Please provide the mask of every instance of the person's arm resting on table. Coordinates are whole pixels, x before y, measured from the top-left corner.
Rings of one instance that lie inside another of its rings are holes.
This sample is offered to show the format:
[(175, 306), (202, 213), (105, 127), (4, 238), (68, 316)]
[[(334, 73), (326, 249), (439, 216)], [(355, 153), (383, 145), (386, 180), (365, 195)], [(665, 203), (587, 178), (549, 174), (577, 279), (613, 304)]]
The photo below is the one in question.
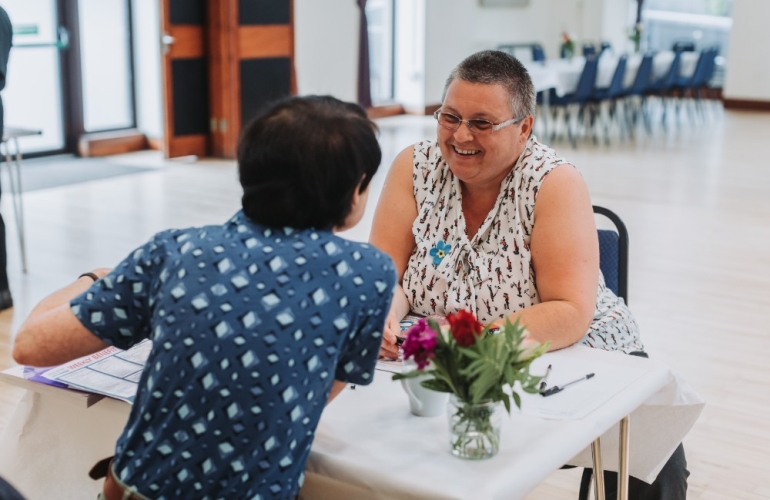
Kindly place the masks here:
[[(88, 289), (95, 282), (89, 276), (82, 276), (73, 283), (46, 297), (35, 307), (22, 325), (16, 336), (13, 349), (13, 358), (17, 363), (32, 366), (53, 366), (105, 349), (108, 345), (85, 328), (73, 313), (70, 307), (70, 300)], [(108, 273), (109, 269), (97, 269), (92, 272), (101, 278)]]
[[(563, 165), (554, 169), (544, 181), (536, 200), (534, 215), (534, 227), (531, 239), (531, 251), (540, 303), (508, 316), (512, 322), (518, 319), (525, 325), (532, 338), (540, 342), (551, 341), (551, 350), (563, 348), (578, 342), (588, 330), (595, 312), (599, 272), (599, 254), (597, 233), (588, 189), (580, 173), (570, 165)], [(504, 324), (502, 319), (494, 324)]]
[(370, 236), (370, 242), (392, 258), (396, 267), (397, 285), (383, 335), (383, 340), (380, 355), (394, 359), (398, 357), (398, 348), (395, 337), (400, 334), (400, 322), (409, 312), (409, 304), (401, 284), (410, 257), (416, 244), (412, 232), (412, 225), (417, 216), (417, 208), (413, 192), (412, 165), (414, 147), (408, 147), (396, 157), (389, 172), (377, 206)]

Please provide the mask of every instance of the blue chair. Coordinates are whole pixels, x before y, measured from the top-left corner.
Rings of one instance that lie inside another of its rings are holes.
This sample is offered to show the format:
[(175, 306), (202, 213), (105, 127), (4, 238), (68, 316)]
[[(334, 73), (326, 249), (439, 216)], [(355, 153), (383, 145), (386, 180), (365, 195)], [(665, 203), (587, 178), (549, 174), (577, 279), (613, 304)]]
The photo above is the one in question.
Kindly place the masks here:
[(606, 51), (611, 51), (612, 47), (610, 43), (606, 41), (602, 41), (600, 44), (600, 54), (602, 54)]
[(650, 84), (646, 93), (648, 95), (657, 96), (661, 98), (663, 107), (662, 118), (662, 123), (665, 129), (668, 105), (671, 93), (677, 81), (680, 77), (681, 51), (675, 52), (675, 54), (671, 64), (666, 74), (658, 80), (651, 83)]
[(676, 41), (672, 46), (672, 51), (676, 52), (689, 51), (695, 51), (695, 43), (691, 41)]
[[(627, 62), (627, 56), (622, 56), (618, 61), (609, 87), (605, 88), (599, 88), (595, 89), (592, 100), (599, 105), (604, 101), (608, 101), (608, 112), (609, 116), (607, 120), (604, 120), (605, 138), (606, 143), (609, 145), (609, 123), (617, 117), (617, 100), (623, 96), (624, 92), (623, 84), (625, 77)], [(624, 129), (621, 123), (621, 131)]]
[(587, 58), (592, 57), (597, 55), (596, 47), (592, 44), (586, 44), (583, 44), (582, 49), (583, 56)]
[(537, 62), (541, 62), (546, 60), (545, 53), (543, 47), (538, 43), (533, 43), (531, 47), (532, 49), (532, 60)]
[[(682, 99), (687, 95), (693, 99), (696, 109), (700, 109), (702, 116), (703, 112), (701, 99), (702, 99), (701, 89), (705, 87), (709, 79), (709, 73), (713, 74), (713, 70), (709, 70), (713, 67), (717, 52), (713, 49), (708, 49), (701, 52), (692, 75), (688, 77), (679, 77), (674, 85), (674, 89)], [(692, 121), (692, 112), (690, 115)]]
[[(559, 97), (552, 88), (550, 91), (549, 96), (550, 105), (554, 108), (554, 115), (559, 108), (564, 109), (565, 121), (569, 139), (572, 146), (576, 149), (576, 141), (572, 130), (570, 116), (569, 107), (574, 105), (578, 106), (578, 111), (577, 118), (579, 122), (583, 117), (586, 109), (589, 109), (590, 119), (590, 123), (592, 128), (596, 112), (594, 103), (591, 102), (594, 90), (598, 67), (598, 58), (587, 58), (576, 89), (574, 93)], [(555, 122), (556, 116), (553, 117)]]
[(600, 269), (604, 278), (606, 286), (628, 304), (628, 262), (629, 240), (627, 228), (618, 215), (606, 208), (594, 205), (593, 209), (594, 213), (604, 216), (614, 224), (616, 230), (606, 229), (599, 229), (598, 233), (600, 256)]
[(630, 112), (626, 116), (629, 130), (633, 131), (633, 126), (637, 123), (640, 111), (644, 119), (645, 125), (648, 131), (651, 132), (651, 125), (649, 122), (649, 118), (644, 112), (645, 107), (646, 93), (649, 87), (652, 72), (653, 54), (646, 54), (641, 61), (632, 85), (624, 90), (622, 95), (625, 99), (624, 112), (627, 108)]

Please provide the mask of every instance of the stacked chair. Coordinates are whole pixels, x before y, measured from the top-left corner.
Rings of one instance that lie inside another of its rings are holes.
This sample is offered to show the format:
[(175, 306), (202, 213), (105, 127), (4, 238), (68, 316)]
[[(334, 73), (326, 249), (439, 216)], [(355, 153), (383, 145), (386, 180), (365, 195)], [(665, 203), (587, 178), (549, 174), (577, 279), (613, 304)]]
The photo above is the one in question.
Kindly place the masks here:
[[(694, 108), (700, 112), (701, 116), (705, 116), (705, 112), (703, 106), (703, 90), (707, 88), (707, 84), (713, 76), (715, 65), (715, 60), (719, 50), (715, 48), (711, 48), (701, 52), (699, 57), (693, 74), (689, 77), (684, 77), (680, 76), (674, 83), (673, 90), (679, 98), (680, 103), (686, 96), (692, 99)], [(690, 113), (691, 122), (694, 114)]]
[[(598, 58), (594, 57), (587, 58), (579, 80), (578, 85), (574, 93), (559, 97), (552, 88), (548, 98), (554, 114), (553, 118), (555, 123), (558, 111), (562, 110), (569, 140), (573, 148), (577, 148), (576, 138), (572, 128), (572, 123), (571, 108), (577, 108), (577, 123), (584, 122), (585, 114), (587, 110), (590, 128), (593, 129), (597, 112), (597, 108), (593, 100), (594, 90), (598, 67)], [(597, 142), (597, 139), (594, 130), (594, 141)]]
[(672, 98), (672, 92), (680, 78), (681, 51), (677, 51), (671, 64), (667, 72), (662, 78), (650, 83), (646, 92), (646, 96), (655, 96), (661, 99), (662, 107), (662, 117), (661, 119), (664, 129), (666, 125), (667, 113), (670, 102)]
[(544, 50), (541, 44), (537, 43), (533, 43), (531, 47), (532, 51), (532, 60), (538, 62), (544, 62), (546, 59)]
[(608, 116), (602, 119), (604, 125), (605, 141), (608, 146), (610, 142), (609, 133), (609, 126), (614, 121), (618, 122), (622, 137), (625, 123), (619, 117), (617, 107), (618, 103), (624, 96), (624, 84), (627, 62), (627, 57), (624, 55), (618, 59), (618, 62), (609, 87), (599, 89), (595, 89), (591, 100), (600, 111), (602, 102), (607, 102), (607, 108)]
[(641, 115), (648, 131), (651, 132), (651, 125), (649, 115), (645, 112), (646, 96), (650, 83), (652, 72), (653, 54), (646, 54), (642, 58), (633, 82), (631, 86), (623, 90), (621, 95), (624, 99), (624, 110), (629, 131), (633, 134), (634, 126)]

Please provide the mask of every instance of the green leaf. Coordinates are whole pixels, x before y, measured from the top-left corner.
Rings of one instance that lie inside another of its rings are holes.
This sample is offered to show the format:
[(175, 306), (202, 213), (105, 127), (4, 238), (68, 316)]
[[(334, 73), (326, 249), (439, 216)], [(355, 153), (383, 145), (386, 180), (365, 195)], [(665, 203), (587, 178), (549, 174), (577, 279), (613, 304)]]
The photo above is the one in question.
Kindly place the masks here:
[(429, 379), (421, 382), (421, 386), (434, 391), (449, 393), (453, 392), (450, 386), (446, 382), (442, 380), (433, 379)]

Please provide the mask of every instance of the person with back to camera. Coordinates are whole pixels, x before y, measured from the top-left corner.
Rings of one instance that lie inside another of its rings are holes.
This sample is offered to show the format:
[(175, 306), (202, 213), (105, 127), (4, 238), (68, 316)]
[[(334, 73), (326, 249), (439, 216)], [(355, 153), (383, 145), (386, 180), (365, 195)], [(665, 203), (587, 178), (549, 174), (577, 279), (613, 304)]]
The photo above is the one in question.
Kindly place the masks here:
[[(527, 70), (513, 57), (500, 51), (485, 51), (469, 56), (454, 69), (446, 82), (442, 105), (434, 115), (437, 120), (437, 141), (423, 141), (402, 151), (393, 162), (375, 214), (370, 241), (394, 258), (399, 281), (384, 333), (381, 355), (396, 358), (399, 322), (409, 311), (422, 315), (444, 315), (463, 309), (470, 309), (482, 322), (501, 327), (506, 319), (521, 321), (536, 342), (550, 341), (552, 350), (580, 343), (596, 348), (644, 355), (637, 324), (626, 304), (606, 287), (600, 272), (597, 234), (587, 185), (576, 168), (532, 136), (535, 110), (535, 90)], [(686, 496), (688, 470), (681, 444), (651, 486), (633, 477), (630, 481), (630, 499), (680, 499)], [(608, 499), (616, 488), (616, 473), (606, 473)]]
[(332, 234), (354, 226), (362, 217), (370, 182), (382, 159), (375, 128), (361, 107), (328, 97), (289, 98), (268, 108), (245, 129), (237, 149), (243, 208), (223, 225), (160, 232), (110, 271), (94, 270), (96, 281), (87, 275), (43, 300), (23, 324), (14, 345), (14, 360), (26, 365), (49, 366), (100, 350), (110, 344), (124, 349), (148, 337), (154, 342), (127, 425), (117, 443), (115, 456), (107, 471), (103, 496), (107, 499), (237, 498), (278, 499), (294, 498), (303, 481), (304, 468), (322, 410), (347, 384), (370, 384), (396, 279), (392, 259), (368, 244), (351, 242)]

